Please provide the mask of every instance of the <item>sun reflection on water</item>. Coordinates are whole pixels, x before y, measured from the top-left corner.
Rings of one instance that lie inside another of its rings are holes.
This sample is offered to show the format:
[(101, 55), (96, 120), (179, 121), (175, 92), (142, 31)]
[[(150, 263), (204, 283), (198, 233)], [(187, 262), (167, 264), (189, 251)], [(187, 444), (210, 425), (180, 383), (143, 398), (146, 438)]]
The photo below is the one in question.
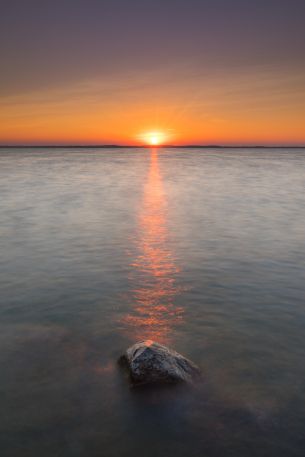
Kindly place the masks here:
[(138, 340), (143, 339), (150, 339), (162, 342), (168, 342), (171, 338), (172, 328), (183, 320), (183, 309), (174, 304), (175, 297), (182, 292), (177, 283), (176, 277), (180, 270), (173, 251), (170, 245), (170, 237), (167, 218), (167, 203), (159, 168), (157, 149), (152, 149), (148, 176), (145, 184), (143, 200), (138, 217), (138, 229), (134, 241), (134, 246), (136, 250), (136, 254), (131, 262), (132, 272), (130, 279), (133, 287), (132, 292), (132, 311), (123, 320), (128, 324), (129, 334)]

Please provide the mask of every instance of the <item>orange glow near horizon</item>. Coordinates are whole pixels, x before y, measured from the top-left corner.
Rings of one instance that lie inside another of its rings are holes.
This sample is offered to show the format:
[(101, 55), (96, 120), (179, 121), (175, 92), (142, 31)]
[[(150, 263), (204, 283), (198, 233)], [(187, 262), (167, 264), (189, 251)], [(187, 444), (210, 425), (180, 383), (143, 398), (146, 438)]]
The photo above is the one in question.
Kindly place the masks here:
[[(131, 88), (126, 82), (96, 81), (55, 88), (47, 88), (24, 94), (13, 94), (3, 99), (0, 114), (0, 144), (77, 144), (81, 145), (108, 144), (159, 146), (170, 144), (222, 144), (226, 145), (281, 144), (301, 145), (305, 143), (305, 114), (304, 110), (305, 94), (295, 97), (296, 83), (294, 79), (277, 80), (276, 87), (271, 91), (275, 78), (260, 77), (247, 74), (230, 76), (225, 80), (207, 79), (203, 82), (180, 77), (173, 85), (165, 82), (160, 78), (152, 89), (150, 80), (134, 81)], [(99, 91), (104, 83), (109, 90), (101, 96)], [(279, 90), (283, 85), (283, 96)]]
[(128, 334), (132, 334), (133, 339), (144, 340), (152, 340), (162, 342), (169, 342), (172, 328), (183, 320), (183, 309), (174, 304), (174, 298), (181, 293), (181, 289), (176, 283), (176, 276), (180, 269), (176, 261), (175, 255), (169, 244), (170, 237), (167, 220), (167, 205), (159, 169), (157, 149), (151, 149), (151, 154), (149, 174), (145, 185), (143, 201), (139, 212), (138, 227), (133, 243), (136, 253), (131, 261), (132, 273), (130, 279), (133, 286), (132, 311), (123, 320), (128, 327)]

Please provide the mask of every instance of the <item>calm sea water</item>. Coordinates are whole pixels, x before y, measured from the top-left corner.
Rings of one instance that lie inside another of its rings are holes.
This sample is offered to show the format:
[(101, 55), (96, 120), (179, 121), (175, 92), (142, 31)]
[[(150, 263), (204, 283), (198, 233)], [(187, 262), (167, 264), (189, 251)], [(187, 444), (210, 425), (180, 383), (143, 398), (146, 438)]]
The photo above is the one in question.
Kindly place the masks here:
[[(0, 370), (1, 420), (0, 453), (2, 457), (113, 457), (146, 456), (288, 457), (305, 455), (305, 194), (305, 150), (299, 149), (137, 149), (0, 149), (0, 278), (1, 296), (0, 319)], [(204, 380), (193, 388), (182, 387), (157, 390), (131, 390), (116, 361), (128, 345), (145, 338), (150, 338), (167, 344), (194, 360), (202, 369)]]

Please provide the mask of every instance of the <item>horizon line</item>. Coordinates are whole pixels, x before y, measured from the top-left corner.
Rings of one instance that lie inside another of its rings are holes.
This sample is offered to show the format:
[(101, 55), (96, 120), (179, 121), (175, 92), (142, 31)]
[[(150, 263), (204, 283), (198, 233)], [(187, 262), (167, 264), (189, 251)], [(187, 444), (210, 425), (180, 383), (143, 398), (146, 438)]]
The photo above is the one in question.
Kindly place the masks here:
[(305, 143), (304, 145), (286, 144), (275, 145), (255, 144), (228, 145), (208, 144), (194, 144), (176, 145), (168, 144), (151, 146), (153, 145), (147, 145), (105, 144), (88, 144), (90, 145), (82, 144), (0, 144), (0, 148), (107, 148), (111, 149), (120, 148), (154, 149), (171, 148), (177, 148), (181, 149), (186, 148), (218, 148), (222, 149), (229, 148), (297, 148), (301, 149), (305, 148)]

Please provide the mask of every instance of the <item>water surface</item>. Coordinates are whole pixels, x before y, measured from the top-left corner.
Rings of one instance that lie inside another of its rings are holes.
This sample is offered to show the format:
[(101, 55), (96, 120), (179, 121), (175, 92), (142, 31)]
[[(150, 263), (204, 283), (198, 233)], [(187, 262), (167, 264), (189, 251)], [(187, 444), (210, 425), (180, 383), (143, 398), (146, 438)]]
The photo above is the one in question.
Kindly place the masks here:
[[(0, 319), (0, 452), (2, 457), (69, 456), (193, 456), (276, 457), (304, 456), (305, 448), (305, 309), (304, 298), (305, 150), (301, 149), (57, 149), (0, 149), (0, 278), (1, 296)], [(136, 391), (131, 389), (115, 361), (127, 346), (143, 338), (154, 339), (172, 346), (195, 361), (203, 369), (203, 381), (193, 389), (182, 388)]]

